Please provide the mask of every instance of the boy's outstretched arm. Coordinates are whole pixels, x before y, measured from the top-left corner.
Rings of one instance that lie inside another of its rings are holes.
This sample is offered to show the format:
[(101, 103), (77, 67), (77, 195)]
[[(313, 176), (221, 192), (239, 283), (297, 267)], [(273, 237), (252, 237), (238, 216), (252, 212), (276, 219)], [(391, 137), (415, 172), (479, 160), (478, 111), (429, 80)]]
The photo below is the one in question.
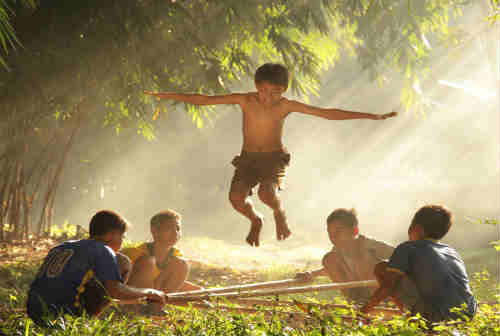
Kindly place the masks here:
[(217, 95), (212, 96), (199, 94), (171, 93), (169, 92), (158, 92), (144, 91), (144, 94), (159, 98), (160, 99), (166, 99), (174, 101), (178, 101), (192, 104), (197, 105), (207, 105), (230, 104), (240, 104), (245, 96), (244, 94), (239, 94)]
[(309, 282), (313, 280), (315, 277), (322, 276), (326, 276), (328, 275), (324, 267), (313, 271), (310, 271), (300, 272), (296, 274), (295, 279)]
[(384, 279), (383, 281), (374, 293), (368, 302), (361, 309), (361, 313), (368, 313), (383, 300), (391, 296), (395, 288), (397, 283), (400, 281), (403, 276), (403, 274), (396, 272), (391, 271), (387, 271), (384, 275)]
[(165, 304), (166, 300), (166, 296), (164, 292), (155, 289), (147, 288), (137, 288), (125, 285), (119, 281), (109, 280), (104, 281), (104, 286), (109, 294), (110, 297), (121, 300), (132, 300), (142, 298), (147, 298), (155, 302)]
[(350, 111), (333, 108), (321, 108), (305, 104), (295, 101), (289, 101), (289, 112), (297, 112), (312, 115), (330, 120), (337, 120), (360, 119), (382, 120), (396, 116), (397, 116), (398, 112), (394, 112), (383, 114), (376, 114)]

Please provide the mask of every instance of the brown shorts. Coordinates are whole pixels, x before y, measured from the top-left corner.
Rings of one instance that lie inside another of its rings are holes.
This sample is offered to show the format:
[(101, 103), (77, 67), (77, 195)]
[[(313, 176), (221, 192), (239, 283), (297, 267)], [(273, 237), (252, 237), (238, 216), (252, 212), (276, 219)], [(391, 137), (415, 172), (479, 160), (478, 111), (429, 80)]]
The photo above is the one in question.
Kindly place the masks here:
[(250, 187), (250, 196), (252, 193), (252, 188), (258, 184), (264, 182), (271, 182), (276, 183), (279, 189), (283, 189), (284, 181), (286, 174), (286, 168), (288, 167), (290, 160), (290, 154), (284, 150), (268, 152), (252, 152), (242, 151), (240, 155), (235, 156), (231, 163), (235, 166), (236, 169), (231, 184), (242, 182)]

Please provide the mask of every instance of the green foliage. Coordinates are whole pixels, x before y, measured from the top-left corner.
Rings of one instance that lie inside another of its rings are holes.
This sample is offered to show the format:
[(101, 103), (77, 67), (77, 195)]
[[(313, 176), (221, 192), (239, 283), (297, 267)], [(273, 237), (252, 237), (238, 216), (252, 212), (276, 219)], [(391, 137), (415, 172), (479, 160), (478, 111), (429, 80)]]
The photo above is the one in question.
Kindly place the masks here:
[[(221, 0), (216, 2), (204, 0), (180, 1), (83, 1), (71, 2), (57, 0), (40, 3), (35, 15), (42, 28), (39, 33), (23, 35), (27, 51), (11, 55), (6, 59), (17, 70), (15, 75), (4, 74), (2, 80), (3, 111), (12, 111), (4, 115), (5, 120), (19, 120), (23, 127), (38, 127), (41, 120), (55, 117), (63, 121), (74, 114), (74, 107), (81, 101), (85, 102), (85, 111), (97, 110), (103, 113), (89, 113), (88, 120), (94, 127), (110, 126), (119, 134), (130, 128), (137, 128), (137, 132), (152, 141), (155, 137), (153, 122), (162, 116), (158, 111), (163, 107), (141, 93), (144, 89), (212, 94), (226, 93), (235, 88), (249, 88), (257, 65), (271, 61), (284, 63), (292, 72), (290, 90), (305, 97), (319, 93), (321, 75), (347, 55), (355, 56), (382, 83), (393, 79), (386, 76), (396, 68), (407, 82), (402, 89), (401, 101), (408, 108), (422, 103), (417, 86), (425, 77), (425, 70), (434, 48), (445, 41), (457, 45), (463, 37), (461, 32), (450, 28), (450, 22), (467, 4), (467, 0), (427, 0), (423, 1), (311, 0), (294, 1), (282, 0), (255, 1)], [(185, 105), (196, 128), (204, 127), (214, 113), (209, 108)], [(29, 95), (22, 94), (26, 87), (38, 88)]]
[[(421, 319), (414, 317), (397, 317), (387, 322), (376, 320), (369, 324), (365, 324), (356, 318), (356, 313), (345, 310), (340, 314), (331, 310), (327, 316), (318, 311), (313, 312), (305, 325), (294, 325), (288, 322), (286, 315), (277, 313), (270, 317), (265, 317), (263, 313), (252, 315), (233, 313), (226, 313), (222, 311), (201, 312), (191, 308), (175, 308), (169, 309), (165, 321), (137, 316), (128, 316), (117, 313), (110, 314), (100, 319), (90, 319), (86, 317), (75, 318), (70, 316), (57, 320), (58, 329), (52, 330), (51, 335), (65, 336), (76, 335), (174, 335), (182, 336), (195, 335), (306, 335), (314, 336), (318, 335), (400, 335), (413, 336), (428, 335), (431, 328), (440, 335), (479, 335), (483, 336), (498, 335), (498, 306), (482, 306), (473, 321), (465, 323), (453, 323), (443, 324), (427, 327)], [(48, 330), (38, 327), (20, 313), (14, 313), (4, 318), (0, 331), (10, 335), (45, 335)], [(353, 317), (352, 321), (341, 318), (347, 314)]]
[(500, 21), (500, 1), (498, 0), (490, 0), (491, 11), (492, 13), (488, 18), (491, 24), (498, 24)]
[[(23, 6), (34, 8), (36, 5), (34, 0), (0, 0), (0, 49), (3, 53), (7, 54), (10, 50), (22, 45), (15, 33), (15, 31), (11, 23), (11, 18), (15, 15), (15, 11), (10, 7), (13, 5), (19, 4)], [(9, 70), (9, 68), (1, 51), (0, 54), (0, 65)]]
[[(419, 336), (428, 335), (429, 327), (418, 317), (397, 316), (388, 321), (376, 318), (369, 323), (359, 317), (354, 308), (331, 309), (326, 312), (313, 307), (311, 313), (306, 315), (304, 323), (293, 319), (280, 308), (275, 310), (273, 314), (267, 315), (262, 311), (255, 314), (244, 314), (219, 310), (198, 310), (191, 307), (179, 307), (167, 306), (164, 318), (148, 317), (125, 312), (118, 305), (111, 308), (99, 319), (91, 319), (85, 316), (81, 317), (65, 316), (54, 321), (58, 329), (49, 331), (37, 326), (28, 318), (23, 310), (29, 285), (33, 278), (40, 262), (27, 261), (0, 267), (0, 334), (11, 335), (49, 335), (59, 336), (82, 335), (174, 335), (178, 336), (191, 335), (305, 335), (343, 335), (396, 335)], [(483, 336), (498, 335), (499, 330), (498, 319), (499, 304), (497, 294), (497, 302), (487, 305), (480, 305), (479, 310), (473, 320), (465, 323), (452, 322), (430, 326), (440, 335), (455, 335), (455, 331), (467, 335), (479, 335)], [(490, 286), (491, 276), (484, 272), (473, 279), (472, 283), (475, 293), (479, 286)], [(332, 303), (332, 298), (312, 299), (301, 296), (291, 296), (301, 302)], [(272, 274), (278, 277), (288, 274), (285, 269), (280, 268), (273, 271), (269, 270), (257, 276), (264, 278)], [(212, 287), (218, 285), (221, 278), (213, 277), (206, 286)], [(335, 299), (334, 303), (345, 303)]]
[(66, 220), (63, 224), (62, 226), (54, 225), (53, 224), (50, 228), (49, 236), (58, 239), (56, 238), (67, 237), (75, 237), (75, 236), (77, 232), (77, 226), (71, 224)]

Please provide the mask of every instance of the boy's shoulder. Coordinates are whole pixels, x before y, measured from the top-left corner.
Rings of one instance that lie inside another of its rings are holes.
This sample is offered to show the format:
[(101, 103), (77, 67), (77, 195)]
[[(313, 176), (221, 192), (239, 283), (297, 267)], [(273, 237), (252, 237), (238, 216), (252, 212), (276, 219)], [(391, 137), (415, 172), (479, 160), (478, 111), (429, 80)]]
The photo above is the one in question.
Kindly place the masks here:
[(397, 246), (397, 249), (424, 249), (422, 250), (431, 249), (435, 250), (438, 249), (445, 249), (451, 251), (455, 251), (454, 248), (453, 248), (448, 245), (441, 242), (430, 239), (418, 239), (420, 240), (415, 240), (413, 241), (409, 240), (402, 243)]
[(394, 249), (394, 246), (382, 240), (379, 240), (372, 237), (360, 234), (358, 237), (359, 244), (364, 248), (368, 249), (373, 248), (377, 248), (381, 247), (390, 248)]
[[(248, 102), (254, 102), (258, 103), (259, 102), (258, 97), (258, 92), (254, 91), (247, 91), (249, 92), (237, 93), (233, 93), (233, 95), (235, 95), (240, 96), (240, 97)], [(287, 105), (291, 103), (298, 103), (297, 101), (293, 100), (291, 100), (285, 97), (281, 97), (279, 103), (281, 105)]]
[(384, 241), (379, 240), (360, 234), (358, 238), (359, 244), (361, 249), (378, 257), (379, 258), (386, 259), (390, 257), (394, 250), (394, 246)]
[(135, 246), (131, 246), (124, 248), (121, 249), (120, 252), (130, 258), (133, 264), (138, 258), (139, 258), (143, 256), (150, 255), (152, 254), (152, 247), (151, 243), (145, 242), (144, 242)]
[(83, 256), (83, 255), (92, 256), (92, 255), (97, 256), (110, 255), (114, 256), (116, 255), (112, 248), (100, 241), (92, 239), (82, 239), (80, 240), (72, 240), (64, 242), (54, 248), (53, 250), (68, 249), (72, 249), (76, 253)]
[(237, 96), (238, 96), (244, 100), (249, 101), (257, 100), (258, 98), (258, 93), (254, 91), (247, 91), (249, 92), (232, 93), (232, 95)]

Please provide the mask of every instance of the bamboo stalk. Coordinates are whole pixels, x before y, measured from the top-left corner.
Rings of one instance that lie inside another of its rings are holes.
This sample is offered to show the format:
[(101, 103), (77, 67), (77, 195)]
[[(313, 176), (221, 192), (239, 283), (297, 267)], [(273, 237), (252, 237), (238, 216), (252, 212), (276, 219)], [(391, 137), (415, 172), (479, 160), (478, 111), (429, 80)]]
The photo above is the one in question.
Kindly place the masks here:
[[(295, 327), (299, 327), (303, 326), (306, 321), (313, 319), (306, 314), (299, 312), (291, 312), (272, 310), (263, 310), (248, 308), (234, 307), (226, 306), (221, 307), (216, 307), (216, 313), (231, 312), (233, 313), (250, 314), (262, 313), (265, 318), (271, 318), (272, 316), (279, 315), (279, 318), (284, 321), (288, 324)], [(179, 323), (184, 323), (184, 320), (176, 321), (172, 319), (172, 316), (166, 315), (164, 316), (151, 316), (152, 320), (156, 322), (162, 322), (167, 321), (173, 324)], [(213, 310), (214, 308), (208, 305), (199, 303), (191, 303), (191, 307), (196, 309)], [(178, 306), (188, 306), (186, 302), (175, 304)], [(346, 319), (350, 319), (350, 317), (346, 317)]]
[[(202, 303), (191, 303), (184, 302), (180, 303), (175, 303), (176, 306), (190, 306), (196, 309), (207, 309), (205, 310), (215, 309), (218, 311), (223, 311), (239, 313), (245, 313), (249, 314), (262, 313), (266, 316), (270, 316), (278, 314), (288, 318), (288, 322), (292, 321), (297, 322), (303, 322), (307, 319), (311, 319), (313, 317), (310, 315), (302, 312), (265, 309), (261, 309), (240, 307), (236, 307), (224, 305), (215, 306), (215, 307)], [(350, 321), (359, 319), (366, 320), (368, 319), (362, 315), (356, 317), (343, 315), (336, 315), (336, 317), (340, 317), (341, 319)]]
[(0, 190), (0, 241), (3, 241), (5, 239), (4, 224), (4, 219), (7, 212), (7, 202), (9, 195), (8, 193), (10, 181), (10, 176), (12, 168), (8, 160), (6, 160), (3, 169), (4, 174), (3, 177), (3, 181), (2, 186)]
[(22, 228), (21, 239), (27, 239), (28, 237), (28, 233), (29, 229), (28, 225), (29, 215), (28, 202), (26, 194), (26, 183), (24, 171), (24, 165), (21, 166), (20, 189), (20, 205), (22, 209), (22, 215), (23, 219), (22, 224)]
[(11, 185), (10, 197), (10, 201), (8, 204), (9, 215), (8, 217), (9, 225), (11, 230), (10, 232), (9, 239), (17, 239), (19, 228), (18, 221), (19, 217), (18, 201), (19, 175), (19, 170), (20, 164), (18, 161), (15, 165), (13, 180), (13, 182)]
[(305, 283), (305, 281), (297, 279), (288, 279), (284, 280), (281, 280), (264, 282), (247, 284), (243, 285), (239, 285), (217, 288), (213, 288), (209, 289), (180, 292), (173, 293), (169, 294), (169, 298), (172, 297), (172, 298), (188, 296), (197, 296), (211, 294), (218, 294), (232, 292), (246, 292), (252, 290), (271, 288), (276, 288), (303, 283)]
[[(236, 298), (234, 299), (229, 299), (229, 301), (234, 302), (241, 305), (246, 305), (275, 306), (295, 306), (295, 307), (299, 306), (315, 307), (321, 309), (339, 308), (346, 309), (356, 309), (360, 307), (338, 304), (325, 304), (304, 302), (292, 301), (277, 301), (261, 299), (244, 299)], [(398, 313), (401, 311), (399, 309), (383, 307), (375, 307), (372, 311), (379, 312), (394, 313)]]
[(187, 306), (191, 305), (191, 307), (198, 309), (216, 309), (216, 310), (240, 313), (251, 313), (249, 314), (258, 313), (264, 313), (265, 315), (278, 314), (285, 314), (291, 317), (297, 318), (298, 317), (302, 319), (302, 320), (310, 316), (306, 314), (301, 312), (285, 311), (265, 309), (260, 309), (244, 307), (238, 307), (223, 305), (212, 306), (205, 303), (196, 303), (198, 302), (188, 304), (187, 302), (178, 302), (174, 304), (177, 306)]
[(379, 285), (376, 280), (366, 280), (362, 281), (358, 281), (326, 284), (320, 285), (285, 288), (273, 290), (259, 290), (242, 292), (233, 291), (235, 292), (219, 293), (210, 293), (203, 295), (186, 295), (184, 291), (183, 295), (180, 293), (175, 293), (178, 295), (171, 294), (167, 294), (168, 302), (185, 301), (193, 301), (208, 300), (212, 298), (244, 298), (260, 296), (269, 296), (304, 293), (319, 291), (326, 291), (358, 287), (375, 287)]
[[(80, 118), (71, 133), (65, 147), (61, 158), (58, 165), (55, 168), (54, 176), (48, 184), (45, 200), (43, 204), (40, 218), (38, 227), (37, 238), (41, 237), (40, 236), (43, 225), (43, 219), (47, 216), (47, 221), (51, 220), (49, 207), (49, 203), (54, 195), (58, 182), (60, 176), (64, 165), (67, 160), (68, 154), (73, 145), (74, 140), (77, 133), (81, 125), (81, 118)], [(51, 223), (47, 222), (47, 229), (50, 233), (50, 227)], [(78, 111), (79, 109), (80, 101), (74, 109)]]

